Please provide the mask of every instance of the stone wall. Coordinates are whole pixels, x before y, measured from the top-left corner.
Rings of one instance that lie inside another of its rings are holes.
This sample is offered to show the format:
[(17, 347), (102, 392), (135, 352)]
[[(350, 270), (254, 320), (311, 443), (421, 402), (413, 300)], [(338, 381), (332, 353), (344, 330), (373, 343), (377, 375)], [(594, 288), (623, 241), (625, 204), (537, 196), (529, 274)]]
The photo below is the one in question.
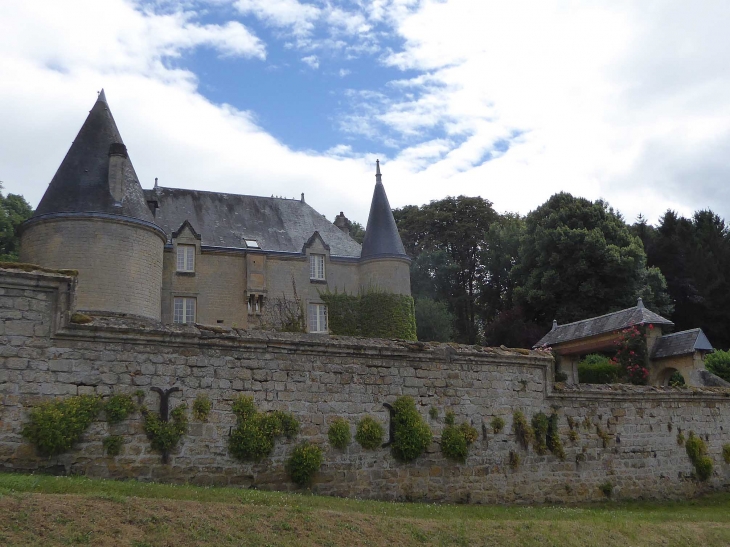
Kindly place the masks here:
[[(294, 444), (305, 438), (325, 448), (324, 463), (311, 488), (317, 493), (368, 498), (471, 502), (571, 502), (604, 499), (600, 486), (609, 482), (618, 497), (682, 497), (725, 487), (730, 470), (721, 457), (722, 444), (730, 442), (729, 396), (724, 390), (621, 387), (555, 389), (550, 358), (538, 353), (502, 349), (302, 335), (291, 335), (202, 327), (164, 327), (157, 323), (116, 317), (97, 317), (88, 326), (69, 323), (75, 279), (56, 274), (0, 271), (0, 468), (86, 474), (90, 476), (214, 484), (232, 484), (293, 491), (283, 465)], [(165, 465), (150, 447), (137, 413), (121, 424), (110, 426), (100, 416), (71, 451), (51, 459), (39, 457), (19, 433), (31, 406), (50, 397), (89, 394), (131, 393), (143, 389), (147, 407), (156, 409), (160, 401), (151, 388), (181, 387), (172, 397), (171, 406), (187, 403), (189, 409), (198, 393), (207, 394), (214, 406), (207, 424), (191, 420), (190, 430)], [(347, 418), (353, 431), (359, 419), (372, 414), (387, 427), (389, 417), (382, 403), (391, 403), (400, 395), (411, 395), (434, 432), (434, 442), (427, 452), (409, 465), (395, 461), (387, 448), (367, 451), (353, 441), (344, 451), (327, 445), (327, 428), (336, 416)], [(232, 399), (239, 394), (253, 395), (261, 411), (282, 410), (293, 412), (303, 425), (297, 440), (278, 442), (272, 456), (257, 464), (242, 463), (229, 456), (226, 440), (235, 421), (230, 409)], [(566, 460), (521, 449), (512, 431), (512, 414), (518, 409), (529, 418), (538, 412), (557, 413)], [(438, 444), (446, 409), (455, 412), (457, 424), (469, 420), (480, 433), (463, 465), (444, 458)], [(715, 473), (706, 484), (692, 478), (692, 465), (676, 438), (692, 431), (706, 438)], [(104, 455), (101, 439), (110, 434), (124, 436), (122, 453), (114, 458)], [(494, 416), (502, 416), (507, 426), (496, 435), (488, 425)], [(520, 466), (513, 470), (509, 464), (510, 451), (520, 455)], [(571, 441), (569, 417), (579, 437)], [(438, 409), (439, 419), (429, 418), (431, 407)]]

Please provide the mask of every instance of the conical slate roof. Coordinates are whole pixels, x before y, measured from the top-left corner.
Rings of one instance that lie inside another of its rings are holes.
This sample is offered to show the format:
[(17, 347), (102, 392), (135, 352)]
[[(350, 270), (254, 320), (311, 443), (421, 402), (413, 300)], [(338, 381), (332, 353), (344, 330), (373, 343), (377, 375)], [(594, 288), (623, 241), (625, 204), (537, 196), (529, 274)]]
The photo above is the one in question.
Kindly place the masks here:
[[(98, 98), (46, 191), (33, 217), (57, 213), (104, 213), (124, 216), (146, 221), (153, 222), (153, 217), (145, 201), (142, 189), (130, 160), (102, 90)], [(112, 196), (109, 185), (109, 161), (110, 151), (123, 158), (122, 174), (124, 181), (124, 192), (119, 201)]]
[(381, 178), (379, 161), (376, 161), (376, 183), (367, 224), (365, 237), (362, 246), (361, 258), (392, 257), (408, 258), (398, 231)]

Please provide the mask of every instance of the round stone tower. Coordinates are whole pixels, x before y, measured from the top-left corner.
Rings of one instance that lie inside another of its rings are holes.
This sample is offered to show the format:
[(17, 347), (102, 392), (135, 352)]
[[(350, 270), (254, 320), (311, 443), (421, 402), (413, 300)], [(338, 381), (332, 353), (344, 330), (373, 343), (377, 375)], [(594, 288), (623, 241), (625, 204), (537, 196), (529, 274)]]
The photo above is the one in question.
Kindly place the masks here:
[(161, 296), (163, 249), (166, 239), (165, 233), (156, 225), (102, 90), (97, 100), (45, 193), (35, 213), (22, 227), (20, 261), (51, 268), (79, 270), (76, 306), (79, 311), (124, 313), (159, 320), (161, 312)]
[(379, 161), (376, 161), (376, 183), (370, 210), (360, 258), (360, 282), (361, 290), (383, 290), (397, 294), (411, 295), (410, 278), (410, 260), (406, 253), (395, 222), (382, 181), (382, 176), (380, 170)]

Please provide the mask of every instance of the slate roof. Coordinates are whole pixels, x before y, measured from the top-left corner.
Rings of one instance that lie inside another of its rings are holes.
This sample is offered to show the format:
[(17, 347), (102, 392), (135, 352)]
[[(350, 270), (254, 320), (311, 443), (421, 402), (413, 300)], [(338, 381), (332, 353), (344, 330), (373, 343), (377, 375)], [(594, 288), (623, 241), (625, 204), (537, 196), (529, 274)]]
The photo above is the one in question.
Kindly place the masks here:
[(697, 350), (704, 351), (712, 351), (713, 347), (700, 327), (692, 330), (683, 331), (662, 336), (656, 342), (652, 351), (651, 359), (659, 359), (681, 355), (692, 354)]
[[(104, 213), (124, 216), (152, 222), (153, 218), (144, 198), (142, 189), (130, 160), (127, 155), (123, 142), (112, 115), (103, 89), (47, 189), (35, 212), (34, 217), (54, 213)], [(116, 150), (125, 156), (123, 171), (125, 179), (125, 193), (120, 202), (116, 201), (110, 192), (108, 179), (109, 167), (109, 152), (112, 144), (117, 144)]]
[(361, 258), (392, 257), (399, 257), (408, 258), (398, 231), (381, 178), (379, 161), (376, 161), (376, 183), (366, 228), (366, 234), (362, 246)]
[(672, 322), (645, 308), (640, 298), (637, 306), (600, 316), (563, 325), (554, 324), (553, 329), (544, 336), (534, 347), (552, 346), (561, 343), (590, 337), (626, 328), (634, 325), (649, 324), (673, 326)]
[(200, 236), (202, 245), (233, 248), (245, 248), (244, 239), (255, 239), (263, 251), (302, 253), (304, 246), (316, 231), (330, 248), (330, 256), (360, 258), (361, 246), (305, 202), (297, 200), (160, 187), (151, 190), (144, 190), (147, 201), (156, 201), (159, 207), (156, 211), (154, 222), (164, 230), (169, 237), (187, 220)]

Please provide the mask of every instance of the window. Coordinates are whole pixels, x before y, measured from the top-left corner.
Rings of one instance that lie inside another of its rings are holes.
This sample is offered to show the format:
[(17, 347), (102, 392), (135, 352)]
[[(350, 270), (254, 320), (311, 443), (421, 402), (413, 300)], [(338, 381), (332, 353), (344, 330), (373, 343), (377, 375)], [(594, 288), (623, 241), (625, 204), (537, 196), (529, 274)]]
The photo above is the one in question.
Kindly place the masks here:
[(177, 247), (177, 271), (188, 272), (194, 272), (195, 245), (185, 245), (179, 244)]
[(244, 239), (245, 244), (247, 248), (260, 248), (260, 247), (257, 240), (249, 239)]
[(263, 306), (263, 295), (255, 294), (250, 294), (248, 298), (247, 308), (249, 314), (260, 314), (262, 310)]
[(310, 254), (310, 279), (315, 280), (325, 280), (325, 256), (318, 254)]
[(189, 324), (195, 322), (196, 306), (196, 298), (176, 297), (174, 299), (174, 313), (173, 322), (180, 324)]
[(324, 333), (328, 332), (327, 321), (327, 307), (323, 304), (309, 304), (309, 331), (313, 333)]

